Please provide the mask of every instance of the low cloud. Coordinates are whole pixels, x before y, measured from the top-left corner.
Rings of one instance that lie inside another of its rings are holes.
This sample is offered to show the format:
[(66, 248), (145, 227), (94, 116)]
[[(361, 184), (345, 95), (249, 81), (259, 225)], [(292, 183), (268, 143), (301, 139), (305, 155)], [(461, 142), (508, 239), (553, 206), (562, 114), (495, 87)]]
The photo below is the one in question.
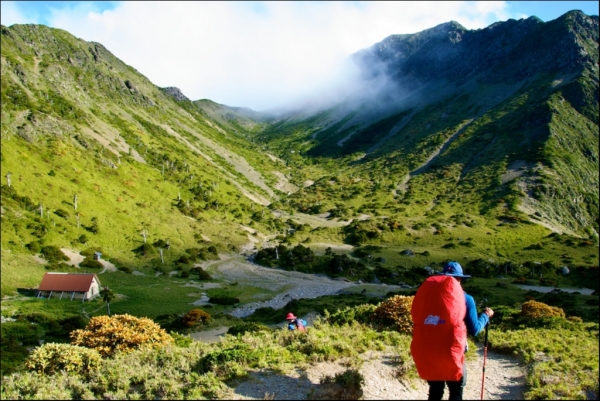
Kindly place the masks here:
[[(54, 10), (48, 18), (48, 25), (66, 30), (84, 40), (100, 42), (119, 58), (142, 73), (158, 86), (177, 86), (190, 99), (207, 98), (220, 103), (262, 110), (293, 103), (308, 98), (317, 91), (325, 96), (329, 92), (321, 88), (342, 87), (353, 78), (353, 69), (346, 63), (349, 55), (382, 40), (392, 34), (418, 32), (453, 19), (469, 29), (483, 28), (493, 22), (508, 19), (506, 2), (175, 2), (121, 2), (114, 9), (98, 12), (85, 5)], [(2, 3), (2, 11), (18, 12), (16, 8)]]

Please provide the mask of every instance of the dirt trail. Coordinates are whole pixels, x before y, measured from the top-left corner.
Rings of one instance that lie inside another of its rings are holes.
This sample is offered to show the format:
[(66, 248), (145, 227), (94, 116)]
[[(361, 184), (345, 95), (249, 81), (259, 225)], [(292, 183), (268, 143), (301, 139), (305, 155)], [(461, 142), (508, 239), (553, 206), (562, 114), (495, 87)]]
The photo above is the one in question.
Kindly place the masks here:
[(411, 178), (422, 173), (424, 171), (425, 171), (432, 162), (435, 159), (448, 148), (453, 141), (472, 123), (474, 119), (471, 119), (464, 122), (463, 123), (456, 132), (446, 139), (444, 143), (430, 154), (426, 160), (416, 169), (408, 173), (398, 185), (397, 188), (398, 189), (405, 191), (407, 187), (407, 184)]
[[(61, 248), (61, 251), (71, 260), (67, 264), (78, 267), (80, 263), (86, 258), (78, 252), (74, 250), (66, 248)], [(99, 274), (104, 273), (107, 271), (113, 272), (117, 271), (116, 266), (112, 263), (106, 260), (102, 259), (98, 261), (103, 265), (103, 270), (99, 272)]]
[[(309, 298), (339, 291), (357, 285), (349, 282), (333, 280), (324, 277), (261, 267), (250, 263), (239, 257), (223, 257), (220, 261), (206, 262), (205, 268), (209, 268), (212, 275), (256, 286), (263, 286), (280, 293), (268, 301), (246, 304), (231, 313), (236, 316), (245, 316), (258, 307), (265, 306), (280, 308), (292, 298)], [(318, 391), (322, 376), (333, 376), (348, 369), (343, 359), (333, 362), (324, 362), (311, 365), (305, 369), (297, 369), (285, 375), (277, 374), (267, 370), (252, 372), (247, 380), (232, 387), (224, 399), (308, 399), (311, 392)], [(397, 376), (398, 367), (393, 353), (372, 351), (362, 355), (363, 361), (360, 371), (365, 380), (363, 387), (363, 399), (368, 400), (386, 399), (409, 400), (427, 399), (428, 384), (421, 379), (399, 380)], [(514, 357), (493, 352), (488, 352), (486, 364), (485, 399), (522, 399), (525, 389), (525, 367)], [(481, 386), (483, 359), (483, 352), (480, 348), (475, 359), (467, 362), (468, 379), (464, 394), (464, 399), (479, 399), (481, 394)], [(194, 333), (194, 339), (207, 342), (219, 341), (226, 332), (224, 328), (208, 332)], [(383, 291), (392, 291), (394, 286), (373, 285)]]
[[(348, 369), (342, 361), (317, 363), (309, 366), (306, 370), (298, 369), (286, 375), (280, 375), (264, 370), (250, 373), (249, 379), (236, 385), (227, 396), (233, 399), (291, 399), (305, 400), (320, 387), (320, 379), (325, 376), (333, 376)], [(369, 352), (362, 355), (363, 363), (359, 370), (365, 380), (362, 387), (364, 400), (426, 400), (428, 395), (428, 384), (420, 379), (398, 378), (394, 354), (382, 352)], [(486, 373), (484, 399), (509, 400), (523, 399), (526, 390), (525, 377), (525, 368), (513, 357), (492, 352), (488, 352), (486, 363)], [(464, 391), (464, 399), (480, 399), (481, 393), (483, 354), (480, 348), (476, 360), (467, 362), (467, 384)], [(444, 400), (449, 397), (446, 389)]]

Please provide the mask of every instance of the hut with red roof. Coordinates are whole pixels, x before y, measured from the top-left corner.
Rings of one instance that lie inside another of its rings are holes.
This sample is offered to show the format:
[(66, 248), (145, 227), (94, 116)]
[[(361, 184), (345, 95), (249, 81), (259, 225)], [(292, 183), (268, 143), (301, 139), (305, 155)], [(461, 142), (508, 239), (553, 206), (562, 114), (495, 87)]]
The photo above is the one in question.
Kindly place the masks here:
[(58, 297), (63, 300), (63, 296), (71, 300), (76, 299), (84, 301), (92, 299), (99, 295), (101, 284), (96, 274), (92, 273), (66, 273), (46, 272), (38, 288), (37, 298), (45, 298)]

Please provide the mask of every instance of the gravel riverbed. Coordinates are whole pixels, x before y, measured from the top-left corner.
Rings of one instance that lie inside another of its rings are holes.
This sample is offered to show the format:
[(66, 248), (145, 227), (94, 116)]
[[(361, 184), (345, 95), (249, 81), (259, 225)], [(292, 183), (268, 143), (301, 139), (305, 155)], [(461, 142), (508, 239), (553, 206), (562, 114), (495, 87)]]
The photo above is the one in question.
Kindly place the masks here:
[[(264, 301), (249, 303), (239, 307), (230, 312), (232, 316), (241, 318), (249, 316), (258, 308), (269, 307), (276, 309), (283, 308), (291, 299), (312, 298), (335, 294), (344, 289), (358, 285), (356, 283), (345, 280), (332, 279), (323, 275), (308, 274), (297, 272), (259, 266), (240, 257), (234, 257), (220, 262), (214, 267), (209, 267), (211, 274), (216, 278), (223, 279), (270, 290), (278, 293), (268, 300)], [(401, 287), (396, 286), (378, 285), (384, 292), (395, 291)]]

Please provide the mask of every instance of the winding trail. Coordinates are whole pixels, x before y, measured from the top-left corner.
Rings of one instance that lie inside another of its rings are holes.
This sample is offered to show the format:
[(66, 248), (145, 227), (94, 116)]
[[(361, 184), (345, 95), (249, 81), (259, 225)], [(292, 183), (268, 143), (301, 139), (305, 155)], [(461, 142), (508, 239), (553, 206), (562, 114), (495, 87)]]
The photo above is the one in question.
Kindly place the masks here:
[[(261, 370), (251, 372), (248, 379), (234, 386), (226, 398), (231, 399), (261, 400), (268, 399), (293, 400), (304, 400), (311, 399), (310, 395), (321, 390), (320, 379), (346, 371), (349, 367), (340, 360), (333, 362), (322, 362), (310, 365), (305, 369), (297, 369), (287, 374), (277, 374), (271, 371)], [(362, 400), (426, 400), (428, 395), (428, 385), (424, 380), (408, 378), (404, 376), (398, 377), (398, 366), (393, 352), (385, 351), (370, 351), (361, 355), (362, 362), (358, 370), (364, 379)], [(522, 400), (527, 389), (525, 366), (515, 357), (488, 351), (486, 362), (486, 372), (484, 394), (485, 400)], [(480, 399), (482, 382), (483, 352), (479, 348), (476, 359), (467, 361), (467, 384), (464, 390), (464, 399)], [(444, 400), (448, 397), (446, 389)]]
[(447, 149), (454, 140), (467, 128), (468, 128), (475, 119), (471, 119), (465, 121), (456, 132), (447, 139), (440, 147), (430, 154), (428, 158), (416, 169), (408, 173), (398, 185), (397, 189), (405, 190), (408, 182), (411, 178), (422, 173), (422, 172), (426, 170), (433, 161), (436, 158)]

